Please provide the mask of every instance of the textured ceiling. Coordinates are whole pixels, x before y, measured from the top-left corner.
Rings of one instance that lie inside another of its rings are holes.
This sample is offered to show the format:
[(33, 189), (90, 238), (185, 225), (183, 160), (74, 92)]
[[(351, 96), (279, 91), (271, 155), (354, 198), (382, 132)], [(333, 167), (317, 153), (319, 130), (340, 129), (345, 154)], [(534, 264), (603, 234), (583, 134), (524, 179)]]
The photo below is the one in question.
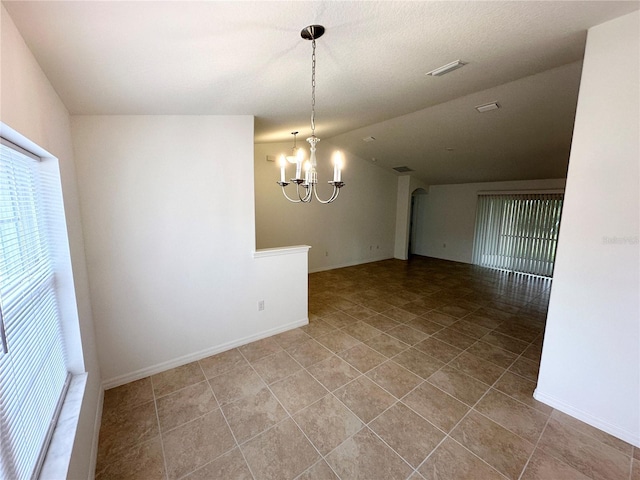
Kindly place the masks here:
[[(298, 34), (308, 24), (323, 24), (327, 33), (317, 41), (317, 132), (318, 136), (385, 169), (404, 164), (415, 170), (415, 175), (432, 184), (474, 181), (562, 177), (566, 172), (586, 31), (590, 27), (637, 9), (638, 2), (595, 1), (487, 2), (393, 2), (335, 1), (297, 2), (150, 1), (4, 1), (4, 5), (71, 114), (255, 114), (257, 143), (288, 140), (292, 130), (300, 130), (300, 139), (309, 135), (311, 45)], [(459, 58), (469, 64), (443, 77), (424, 76), (426, 72)], [(476, 113), (474, 106), (496, 100), (503, 108), (484, 114)], [(377, 141), (365, 144), (362, 138), (372, 135)]]

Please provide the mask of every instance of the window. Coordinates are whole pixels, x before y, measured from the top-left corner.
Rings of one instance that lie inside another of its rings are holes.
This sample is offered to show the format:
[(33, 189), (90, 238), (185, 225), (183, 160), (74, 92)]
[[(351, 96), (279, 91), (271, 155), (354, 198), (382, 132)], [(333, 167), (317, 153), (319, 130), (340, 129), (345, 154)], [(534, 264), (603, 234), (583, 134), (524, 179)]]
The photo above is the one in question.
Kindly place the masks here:
[(479, 196), (478, 200), (473, 258), (473, 263), (482, 266), (516, 272), (547, 277), (552, 277), (563, 199), (563, 193), (535, 194), (488, 194)]
[(0, 477), (20, 480), (36, 476), (43, 460), (60, 404), (70, 377), (67, 371), (59, 317), (53, 254), (55, 250), (51, 228), (55, 208), (50, 207), (59, 205), (60, 192), (59, 177), (42, 167), (40, 159), (2, 139), (0, 147)]

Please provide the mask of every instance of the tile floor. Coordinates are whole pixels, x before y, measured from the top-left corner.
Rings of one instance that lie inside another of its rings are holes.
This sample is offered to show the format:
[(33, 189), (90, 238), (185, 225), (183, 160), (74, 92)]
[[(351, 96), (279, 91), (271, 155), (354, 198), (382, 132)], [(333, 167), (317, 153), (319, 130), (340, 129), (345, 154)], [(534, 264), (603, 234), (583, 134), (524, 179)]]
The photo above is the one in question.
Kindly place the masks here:
[(390, 260), (313, 274), (309, 278), (309, 325), (106, 391), (96, 473), (97, 479), (257, 479), (363, 479), (367, 480), (500, 479), (551, 479), (640, 480), (640, 450), (532, 399), (537, 376), (550, 283), (539, 279), (528, 279), (468, 265), (416, 256), (408, 262)]

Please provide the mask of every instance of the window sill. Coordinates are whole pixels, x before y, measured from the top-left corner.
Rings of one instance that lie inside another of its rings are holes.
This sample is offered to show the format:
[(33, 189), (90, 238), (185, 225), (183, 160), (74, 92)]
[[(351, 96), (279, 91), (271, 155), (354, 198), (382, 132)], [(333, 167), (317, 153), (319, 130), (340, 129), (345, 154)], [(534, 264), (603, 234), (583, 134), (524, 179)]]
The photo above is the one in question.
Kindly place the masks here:
[(39, 476), (39, 480), (59, 479), (66, 478), (68, 470), (77, 428), (88, 375), (88, 373), (73, 375), (66, 395), (63, 404), (45, 459), (44, 463)]

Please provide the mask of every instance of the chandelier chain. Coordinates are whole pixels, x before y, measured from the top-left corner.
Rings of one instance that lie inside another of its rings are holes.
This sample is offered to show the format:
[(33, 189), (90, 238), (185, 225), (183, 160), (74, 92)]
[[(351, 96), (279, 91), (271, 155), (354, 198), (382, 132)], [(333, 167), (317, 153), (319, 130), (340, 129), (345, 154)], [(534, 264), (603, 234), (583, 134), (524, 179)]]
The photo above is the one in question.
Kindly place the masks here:
[(315, 37), (312, 40), (312, 77), (311, 84), (312, 88), (311, 111), (311, 126), (312, 136), (315, 136), (315, 92), (316, 82), (315, 78), (316, 56), (316, 48)]

